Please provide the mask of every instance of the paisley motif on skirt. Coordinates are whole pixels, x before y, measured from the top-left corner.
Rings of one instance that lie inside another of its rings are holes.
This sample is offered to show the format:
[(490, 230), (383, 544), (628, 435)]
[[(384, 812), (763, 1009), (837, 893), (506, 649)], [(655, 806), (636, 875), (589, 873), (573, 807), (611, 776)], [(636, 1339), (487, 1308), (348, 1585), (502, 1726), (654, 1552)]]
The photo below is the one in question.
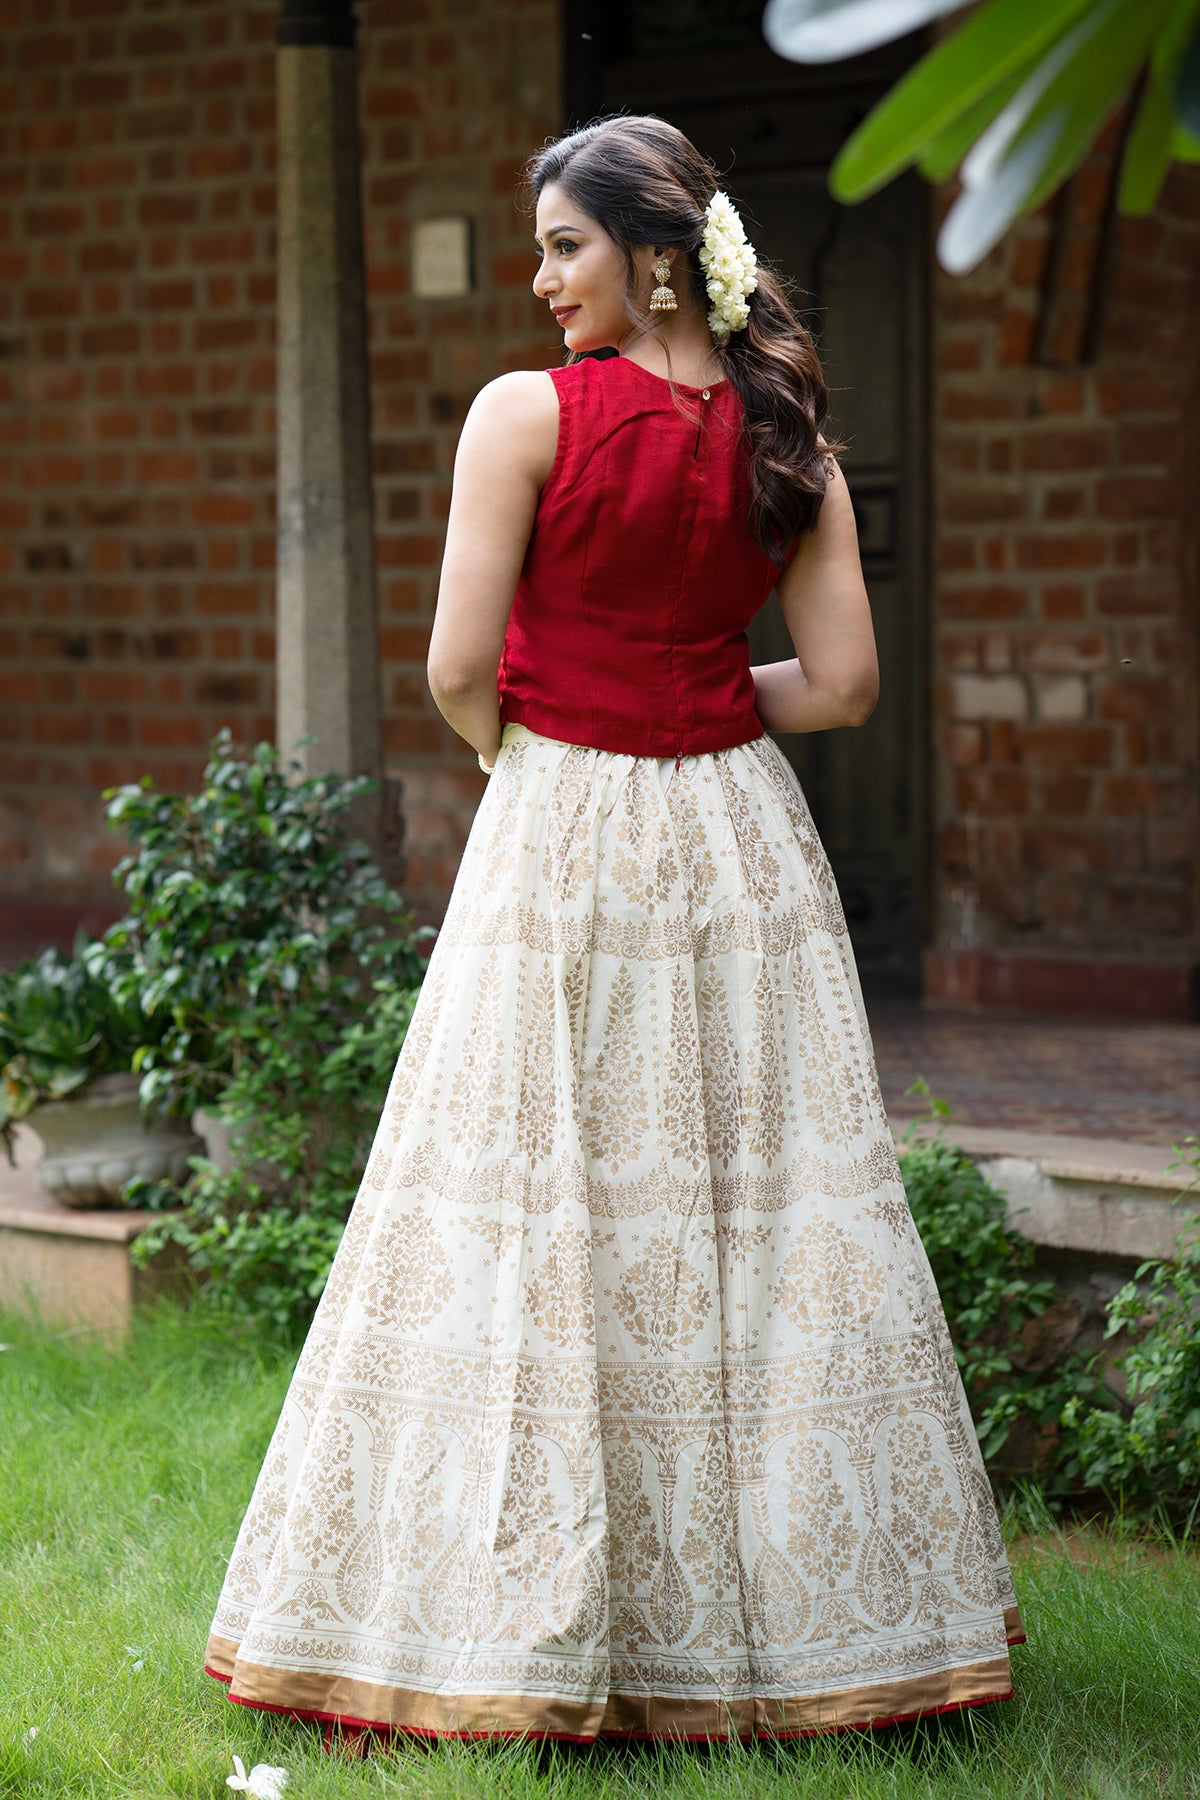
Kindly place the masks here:
[(932, 1278), (904, 1199), (838, 893), (794, 773), (770, 738), (674, 763), (580, 748), (510, 725), (474, 824), (351, 1216), (240, 1530), (214, 1620), (208, 1665), (244, 1703), (427, 1730), (748, 1734), (864, 1723), (1005, 1695), (1019, 1618), (992, 1500)]

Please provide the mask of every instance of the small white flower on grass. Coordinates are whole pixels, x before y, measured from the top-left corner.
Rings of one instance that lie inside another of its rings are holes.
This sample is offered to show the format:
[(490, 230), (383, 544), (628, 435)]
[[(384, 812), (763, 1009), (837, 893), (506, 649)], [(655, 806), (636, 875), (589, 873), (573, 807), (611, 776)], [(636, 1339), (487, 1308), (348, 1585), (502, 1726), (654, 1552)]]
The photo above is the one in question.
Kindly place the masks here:
[(40, 1728), (36, 1726), (31, 1726), (25, 1734), (25, 1740), (30, 1743), (38, 1736)]
[(287, 1771), (283, 1768), (264, 1764), (255, 1765), (247, 1776), (244, 1765), (239, 1757), (234, 1754), (233, 1759), (235, 1774), (226, 1778), (228, 1788), (246, 1793), (253, 1800), (280, 1800), (288, 1779)]

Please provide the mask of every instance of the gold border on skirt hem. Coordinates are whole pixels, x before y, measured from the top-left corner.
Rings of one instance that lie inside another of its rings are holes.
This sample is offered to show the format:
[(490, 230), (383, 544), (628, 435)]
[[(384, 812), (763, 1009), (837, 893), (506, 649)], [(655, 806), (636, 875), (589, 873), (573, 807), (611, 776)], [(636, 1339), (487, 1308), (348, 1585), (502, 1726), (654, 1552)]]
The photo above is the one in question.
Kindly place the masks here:
[(271, 1668), (237, 1661), (238, 1645), (215, 1636), (209, 1640), (206, 1668), (220, 1679), (231, 1679), (229, 1699), (251, 1706), (379, 1727), (451, 1735), (557, 1735), (590, 1740), (598, 1735), (713, 1738), (781, 1735), (868, 1726), (1013, 1695), (1008, 1655), (915, 1677), (797, 1698), (749, 1698), (733, 1702), (660, 1695), (610, 1694), (606, 1701), (578, 1702), (554, 1695), (449, 1695), (397, 1688), (315, 1672)]

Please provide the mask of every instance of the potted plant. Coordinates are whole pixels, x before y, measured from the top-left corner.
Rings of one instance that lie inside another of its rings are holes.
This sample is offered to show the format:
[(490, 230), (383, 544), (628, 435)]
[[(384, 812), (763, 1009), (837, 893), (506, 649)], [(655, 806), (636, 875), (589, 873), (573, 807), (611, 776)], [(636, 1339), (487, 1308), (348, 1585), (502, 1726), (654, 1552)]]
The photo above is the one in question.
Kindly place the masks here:
[(15, 1122), (28, 1117), (45, 1147), (38, 1173), (43, 1188), (66, 1205), (87, 1208), (118, 1205), (125, 1184), (136, 1177), (157, 1180), (180, 1178), (202, 1145), (187, 1123), (141, 1103), (136, 1059), (156, 1034), (132, 995), (117, 995), (104, 973), (89, 965), (87, 941), (80, 935), (70, 956), (50, 947), (12, 972), (0, 972), (0, 1137), (13, 1161)]

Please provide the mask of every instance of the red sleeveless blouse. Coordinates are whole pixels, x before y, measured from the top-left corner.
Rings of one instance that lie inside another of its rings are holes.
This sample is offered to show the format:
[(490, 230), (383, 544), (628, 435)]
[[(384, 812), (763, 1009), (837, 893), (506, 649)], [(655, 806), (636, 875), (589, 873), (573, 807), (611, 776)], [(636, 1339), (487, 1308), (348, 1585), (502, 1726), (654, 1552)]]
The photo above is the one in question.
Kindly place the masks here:
[(518, 721), (544, 736), (596, 748), (658, 758), (713, 752), (760, 737), (746, 627), (774, 588), (780, 570), (749, 534), (750, 487), (740, 401), (728, 380), (704, 389), (669, 383), (623, 356), (549, 370), (559, 396), (560, 418), (556, 458), (542, 492), (511, 613), (498, 672), (501, 722)]

